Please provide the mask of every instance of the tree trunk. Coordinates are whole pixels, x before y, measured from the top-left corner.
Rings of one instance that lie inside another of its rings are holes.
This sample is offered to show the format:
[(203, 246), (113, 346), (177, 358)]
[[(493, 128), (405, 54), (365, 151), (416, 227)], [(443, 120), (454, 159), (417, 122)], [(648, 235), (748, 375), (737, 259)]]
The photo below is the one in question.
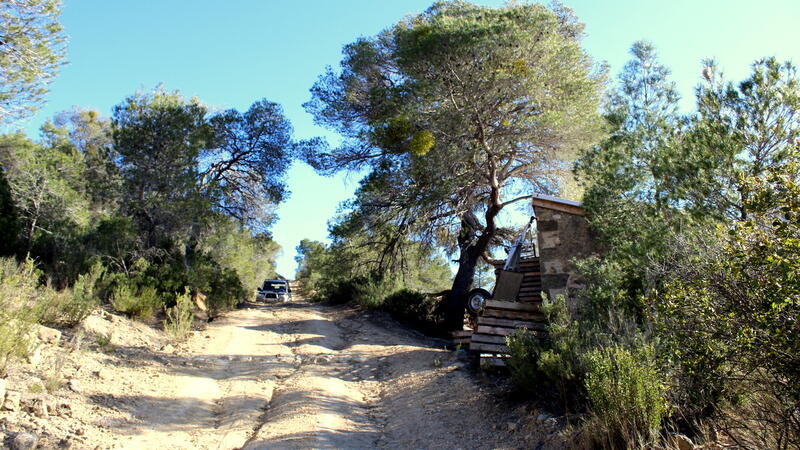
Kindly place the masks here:
[(473, 282), (475, 270), (480, 253), (476, 252), (476, 248), (473, 244), (465, 248), (462, 248), (459, 258), (459, 267), (454, 279), (452, 287), (448, 294), (446, 301), (445, 316), (445, 323), (446, 331), (455, 331), (462, 330), (467, 300), (467, 296)]
[(482, 234), (476, 239), (474, 230), (467, 221), (462, 220), (461, 229), (458, 239), (460, 249), (459, 260), (459, 267), (446, 300), (445, 313), (445, 331), (455, 331), (463, 329), (463, 324), (467, 301), (467, 296), (472, 285), (478, 260), (484, 253), (495, 233), (494, 217), (497, 213), (487, 214), (489, 225), (482, 230)]

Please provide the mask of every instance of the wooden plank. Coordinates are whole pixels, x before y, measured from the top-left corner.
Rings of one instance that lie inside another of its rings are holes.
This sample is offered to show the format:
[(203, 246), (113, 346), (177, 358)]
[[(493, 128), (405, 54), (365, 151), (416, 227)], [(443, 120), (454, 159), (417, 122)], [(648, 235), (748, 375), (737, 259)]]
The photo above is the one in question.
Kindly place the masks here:
[(471, 343), (483, 343), (492, 344), (505, 345), (505, 336), (498, 336), (487, 334), (483, 334), (477, 333), (472, 336)]
[(514, 333), (517, 330), (514, 328), (494, 327), (488, 326), (477, 326), (477, 334), (482, 335), (487, 335), (500, 336), (504, 337)]
[(489, 317), (484, 317), (480, 316), (477, 321), (478, 325), (510, 327), (513, 328), (527, 328), (531, 330), (542, 330), (546, 329), (546, 324), (542, 322), (527, 321)]
[(573, 215), (581, 216), (585, 215), (585, 210), (582, 206), (543, 198), (534, 198), (532, 201), (534, 207), (548, 209), (562, 212)]
[(517, 311), (512, 311), (492, 309), (484, 309), (481, 313), (482, 316), (487, 317), (494, 317), (511, 319), (518, 320), (528, 320), (541, 321), (545, 320), (545, 316), (540, 313)]
[(481, 356), (480, 361), (481, 366), (489, 365), (496, 367), (504, 367), (507, 365), (505, 361), (506, 358), (499, 357), (496, 355), (491, 356)]
[(452, 338), (463, 337), (468, 337), (472, 335), (473, 331), (471, 330), (461, 330), (459, 331), (453, 331), (449, 334)]
[(482, 351), (496, 353), (508, 353), (509, 349), (505, 345), (501, 345), (482, 343), (472, 342), (470, 345), (470, 350), (475, 351)]
[(488, 300), (485, 305), (485, 309), (498, 309), (520, 311), (534, 312), (538, 312), (539, 308), (535, 306), (529, 304), (525, 304), (517, 302), (513, 302), (496, 300)]
[(520, 294), (533, 294), (538, 293), (542, 291), (542, 287), (540, 286), (522, 286), (518, 292), (518, 296)]

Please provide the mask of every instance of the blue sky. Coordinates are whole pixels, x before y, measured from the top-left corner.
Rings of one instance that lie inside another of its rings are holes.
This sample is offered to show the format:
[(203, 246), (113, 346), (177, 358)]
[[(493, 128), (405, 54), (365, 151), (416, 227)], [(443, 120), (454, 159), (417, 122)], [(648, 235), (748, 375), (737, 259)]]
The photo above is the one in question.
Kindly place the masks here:
[[(161, 82), (168, 90), (179, 89), (185, 96), (197, 96), (210, 107), (246, 109), (253, 101), (263, 98), (282, 104), (298, 139), (322, 135), (335, 139), (330, 133), (315, 126), (301, 105), (310, 98), (308, 90), (327, 65), (337, 65), (344, 45), (361, 36), (373, 35), (407, 15), (423, 11), (431, 1), (345, 0), (226, 0), (141, 0), (137, 1), (65, 0), (62, 21), (70, 38), (68, 63), (52, 86), (47, 106), (21, 126), (32, 136), (45, 119), (74, 105), (96, 109), (103, 115), (110, 115), (112, 107), (137, 90), (149, 90)], [(687, 112), (693, 108), (693, 88), (698, 83), (701, 59), (713, 57), (733, 81), (747, 76), (751, 62), (762, 56), (774, 56), (800, 64), (800, 0), (763, 0), (758, 2), (739, 0), (633, 0), (627, 1), (565, 0), (586, 26), (585, 48), (597, 61), (606, 61), (615, 76), (627, 60), (629, 46), (639, 38), (653, 41), (664, 63), (671, 68)], [(287, 175), (292, 197), (277, 210), (281, 220), (273, 227), (274, 236), (284, 249), (277, 266), (280, 274), (294, 275), (294, 247), (304, 238), (323, 240), (327, 237), (327, 220), (336, 213), (338, 204), (350, 196), (357, 184), (357, 175), (320, 178), (308, 166), (297, 162)], [(484, 5), (501, 6), (501, 1), (478, 1)]]

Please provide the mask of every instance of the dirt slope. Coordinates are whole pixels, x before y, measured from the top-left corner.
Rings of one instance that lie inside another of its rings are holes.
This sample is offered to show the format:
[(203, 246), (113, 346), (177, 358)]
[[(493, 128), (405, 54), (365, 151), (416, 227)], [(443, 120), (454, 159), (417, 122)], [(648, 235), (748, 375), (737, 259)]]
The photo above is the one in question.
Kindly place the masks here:
[[(442, 342), (424, 337), (401, 326), (380, 314), (364, 314), (346, 307), (317, 306), (297, 301), (278, 305), (255, 305), (233, 312), (211, 323), (206, 331), (194, 335), (187, 344), (177, 348), (159, 343), (161, 350), (119, 342), (105, 353), (76, 353), (66, 365), (67, 377), (82, 387), (76, 393), (65, 387), (49, 396), (57, 402), (70, 402), (70, 414), (35, 417), (34, 409), (0, 412), (0, 422), (8, 429), (7, 443), (16, 431), (37, 431), (43, 447), (217, 449), (249, 448), (527, 448), (538, 444), (538, 435), (520, 422), (521, 409), (507, 404), (491, 384), (479, 382), (456, 352), (443, 350)], [(39, 420), (39, 427), (20, 426), (26, 418)]]

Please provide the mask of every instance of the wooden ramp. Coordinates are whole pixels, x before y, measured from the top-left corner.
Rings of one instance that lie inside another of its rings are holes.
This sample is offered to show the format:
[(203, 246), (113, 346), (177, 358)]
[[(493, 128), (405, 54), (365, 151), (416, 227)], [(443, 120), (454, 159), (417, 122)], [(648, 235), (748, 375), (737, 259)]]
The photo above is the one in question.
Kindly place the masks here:
[[(543, 334), (546, 329), (545, 316), (540, 312), (541, 300), (541, 275), (538, 258), (527, 258), (520, 262), (521, 270), (524, 275), (518, 296), (514, 299), (495, 299), (487, 301), (486, 305), (477, 318), (477, 325), (471, 337), (470, 344), (470, 350), (480, 353), (481, 365), (505, 366), (505, 360), (508, 356), (508, 349), (505, 343), (506, 336), (514, 333), (516, 329), (525, 328), (537, 334)], [(493, 263), (498, 270), (502, 269), (503, 261), (497, 261)]]
[(508, 349), (505, 342), (506, 336), (513, 334), (517, 329), (524, 328), (533, 332), (542, 333), (545, 329), (545, 317), (540, 311), (539, 305), (505, 301), (489, 300), (477, 320), (477, 326), (471, 337), (470, 346), (471, 351), (479, 352), (481, 357), (481, 364), (490, 364), (496, 366), (501, 366), (505, 365), (504, 359), (508, 357)]

